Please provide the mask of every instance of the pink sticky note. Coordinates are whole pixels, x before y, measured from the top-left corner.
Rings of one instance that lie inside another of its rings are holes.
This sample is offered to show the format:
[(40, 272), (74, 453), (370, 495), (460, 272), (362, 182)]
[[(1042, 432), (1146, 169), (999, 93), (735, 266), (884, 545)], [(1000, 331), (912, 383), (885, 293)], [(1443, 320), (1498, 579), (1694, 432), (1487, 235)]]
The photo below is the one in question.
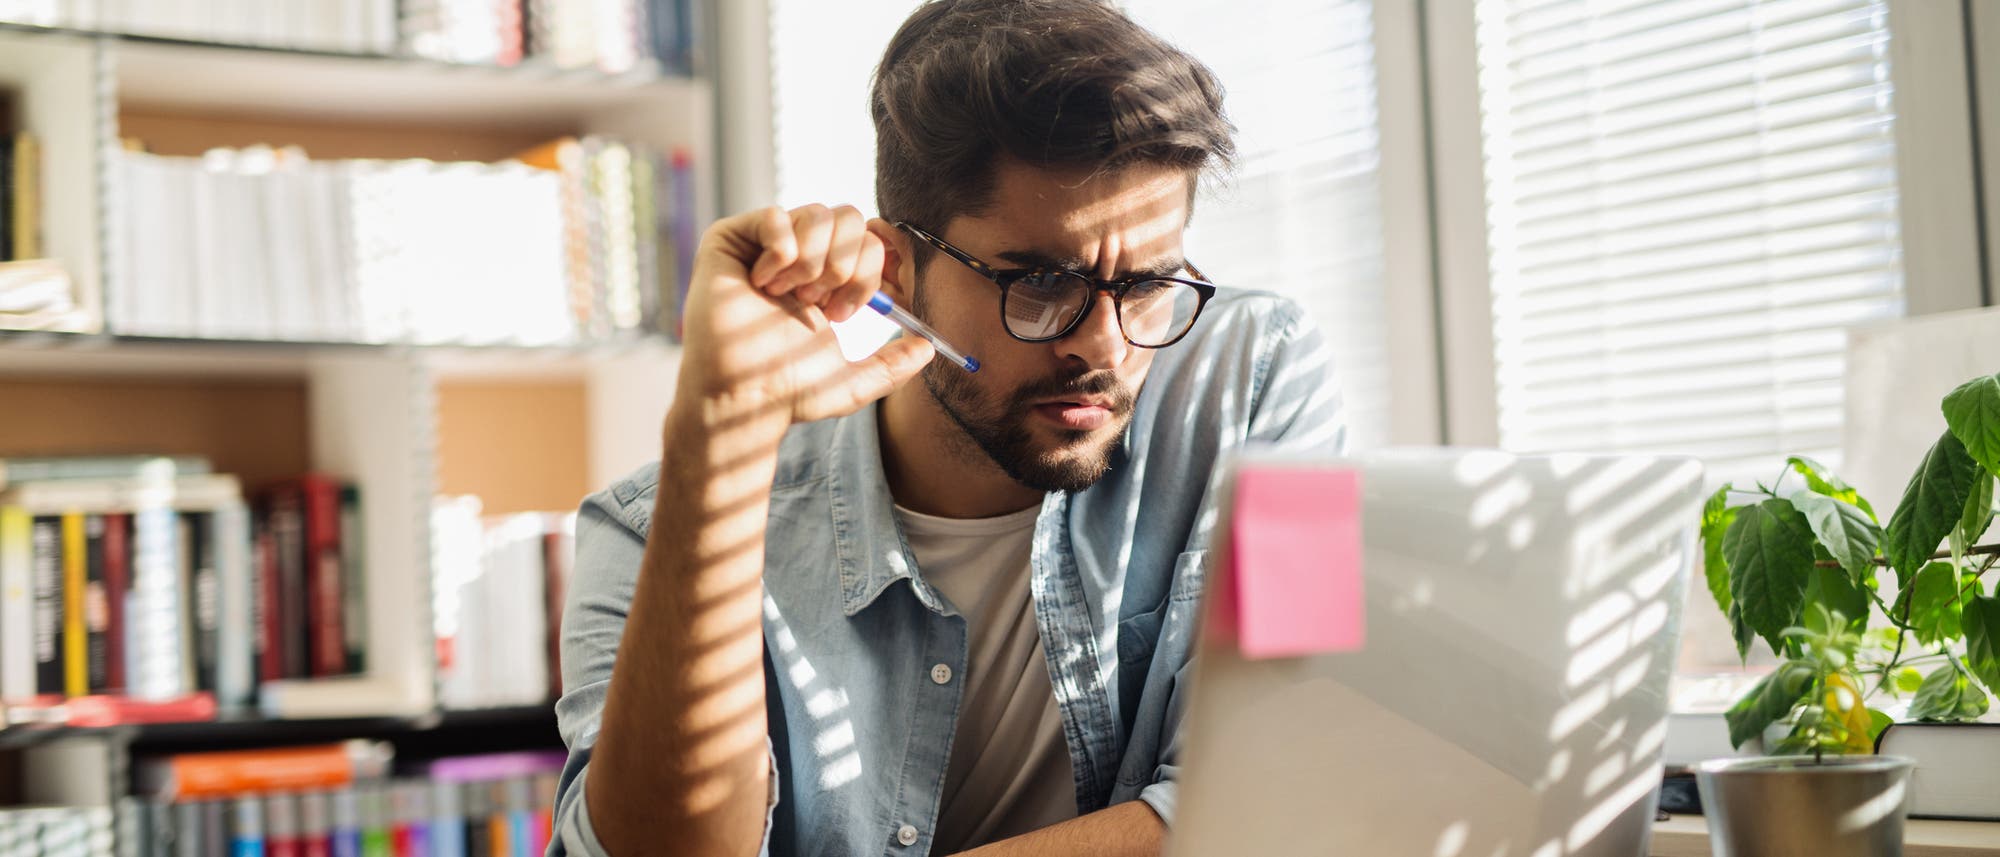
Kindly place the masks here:
[(1215, 608), (1223, 635), (1232, 632), (1244, 657), (1259, 659), (1358, 650), (1365, 641), (1359, 472), (1349, 469), (1295, 465), (1245, 465), (1236, 472), (1225, 574)]

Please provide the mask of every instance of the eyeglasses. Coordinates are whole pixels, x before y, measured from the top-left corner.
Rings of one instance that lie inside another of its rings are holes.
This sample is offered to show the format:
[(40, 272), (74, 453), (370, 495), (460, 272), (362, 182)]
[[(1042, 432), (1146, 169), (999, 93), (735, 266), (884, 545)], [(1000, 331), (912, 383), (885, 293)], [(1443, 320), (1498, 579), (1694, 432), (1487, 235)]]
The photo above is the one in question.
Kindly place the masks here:
[(1196, 279), (1147, 275), (1130, 276), (1114, 281), (1100, 280), (1062, 268), (996, 269), (907, 221), (895, 225), (994, 282), (1001, 290), (1001, 312), (1004, 327), (1013, 338), (1026, 342), (1046, 342), (1063, 338), (1079, 326), (1089, 314), (1099, 292), (1111, 294), (1120, 328), (1129, 345), (1145, 348), (1163, 348), (1175, 344), (1187, 334), (1216, 288), (1191, 263), (1185, 266)]

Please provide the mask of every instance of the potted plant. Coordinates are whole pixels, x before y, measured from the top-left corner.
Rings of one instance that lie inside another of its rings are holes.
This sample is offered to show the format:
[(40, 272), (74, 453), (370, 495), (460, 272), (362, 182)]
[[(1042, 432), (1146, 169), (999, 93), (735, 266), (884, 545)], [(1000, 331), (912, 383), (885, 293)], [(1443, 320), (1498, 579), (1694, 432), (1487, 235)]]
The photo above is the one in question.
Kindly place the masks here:
[(1912, 694), (1909, 719), (1965, 720), (1985, 714), (2000, 683), (2000, 591), (1990, 594), (1985, 579), (2000, 561), (2000, 544), (1974, 544), (1992, 522), (1996, 473), (2000, 475), (2000, 374), (1971, 380), (1943, 398), (1947, 430), (1925, 455), (1884, 527), (1871, 503), (1823, 467), (1807, 458), (1789, 458), (1778, 480), (1746, 490), (1725, 484), (1704, 506), (1701, 524), (1706, 585), (1729, 620), (1742, 658), (1761, 639), (1781, 659), (1779, 665), (1726, 713), (1731, 740), (1737, 748), (1771, 733), (1767, 757), (1715, 761), (1696, 769), (1716, 854), (1900, 854), (1906, 760), (1867, 755), (1891, 719), (1868, 702)]

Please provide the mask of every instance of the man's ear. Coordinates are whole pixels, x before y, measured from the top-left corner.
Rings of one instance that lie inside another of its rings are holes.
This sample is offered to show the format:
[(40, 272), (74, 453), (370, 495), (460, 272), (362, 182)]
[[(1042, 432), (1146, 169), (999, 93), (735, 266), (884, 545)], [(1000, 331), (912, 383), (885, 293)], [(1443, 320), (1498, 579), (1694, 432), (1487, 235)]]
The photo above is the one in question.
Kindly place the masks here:
[(880, 239), (885, 249), (883, 267), (881, 274), (882, 291), (899, 306), (907, 306), (911, 303), (916, 282), (916, 275), (912, 239), (907, 233), (882, 218), (873, 218), (867, 222), (867, 228)]

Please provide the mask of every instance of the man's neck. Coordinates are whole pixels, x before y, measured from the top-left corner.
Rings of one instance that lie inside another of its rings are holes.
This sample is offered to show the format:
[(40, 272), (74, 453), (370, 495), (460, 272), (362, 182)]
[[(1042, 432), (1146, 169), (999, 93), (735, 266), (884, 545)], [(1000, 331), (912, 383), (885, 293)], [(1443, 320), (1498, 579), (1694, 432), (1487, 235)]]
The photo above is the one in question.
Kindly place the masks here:
[(892, 498), (899, 506), (921, 514), (964, 519), (995, 517), (1038, 505), (1045, 495), (1013, 480), (979, 449), (941, 408), (921, 381), (905, 385), (881, 401), (878, 411), (878, 432), (885, 475)]

